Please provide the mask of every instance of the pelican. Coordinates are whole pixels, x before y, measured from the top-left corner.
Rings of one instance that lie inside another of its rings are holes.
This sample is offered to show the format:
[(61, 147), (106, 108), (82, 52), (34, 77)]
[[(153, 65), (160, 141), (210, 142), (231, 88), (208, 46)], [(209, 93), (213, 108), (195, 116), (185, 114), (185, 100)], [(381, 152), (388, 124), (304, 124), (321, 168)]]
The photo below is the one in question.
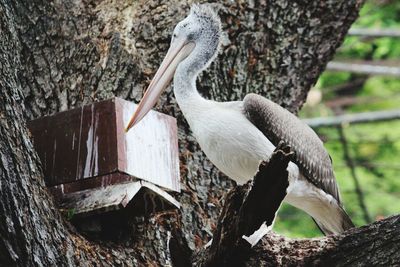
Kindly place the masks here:
[(268, 161), (278, 143), (282, 140), (294, 150), (295, 158), (287, 166), (289, 183), (284, 201), (304, 211), (310, 215), (324, 234), (338, 234), (352, 227), (353, 223), (343, 208), (330, 157), (319, 138), (313, 130), (291, 113), (277, 104), (261, 96), (254, 94), (247, 94), (243, 101), (219, 102), (203, 98), (196, 89), (196, 78), (201, 71), (208, 67), (218, 53), (220, 43), (221, 29), (220, 19), (208, 5), (194, 5), (186, 18), (178, 23), (174, 30), (169, 50), (139, 104), (126, 129), (128, 131), (144, 117), (156, 103), (160, 95), (173, 78), (173, 91), (179, 106), (201, 148), (217, 168), (239, 184), (243, 184), (254, 177), (261, 161)]

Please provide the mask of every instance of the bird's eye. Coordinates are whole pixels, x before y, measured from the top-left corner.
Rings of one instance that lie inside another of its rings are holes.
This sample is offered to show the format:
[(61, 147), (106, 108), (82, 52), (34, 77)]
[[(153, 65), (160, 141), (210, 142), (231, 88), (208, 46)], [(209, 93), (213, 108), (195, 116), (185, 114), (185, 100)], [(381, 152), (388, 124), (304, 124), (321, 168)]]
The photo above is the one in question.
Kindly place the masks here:
[(195, 35), (193, 34), (195, 33), (189, 33), (187, 37), (188, 40), (193, 40)]
[(175, 32), (173, 35), (173, 38), (176, 38), (177, 36), (177, 34)]

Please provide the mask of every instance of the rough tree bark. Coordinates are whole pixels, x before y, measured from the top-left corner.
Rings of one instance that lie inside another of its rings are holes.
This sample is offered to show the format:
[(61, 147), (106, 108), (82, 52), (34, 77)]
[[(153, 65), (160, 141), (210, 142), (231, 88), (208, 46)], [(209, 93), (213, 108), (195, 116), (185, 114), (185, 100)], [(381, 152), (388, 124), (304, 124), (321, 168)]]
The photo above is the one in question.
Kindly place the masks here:
[[(384, 221), (375, 223), (366, 227), (351, 229), (344, 234), (317, 239), (292, 240), (270, 232), (262, 243), (253, 248), (241, 237), (252, 233), (259, 228), (263, 221), (270, 226), (277, 210), (286, 193), (288, 183), (286, 167), (293, 154), (284, 144), (279, 144), (268, 163), (260, 165), (259, 172), (255, 175), (254, 180), (242, 186), (237, 186), (228, 193), (224, 206), (218, 220), (217, 228), (214, 232), (212, 244), (207, 248), (201, 249), (192, 259), (195, 266), (326, 266), (399, 266), (400, 256), (398, 252), (400, 247), (400, 237), (399, 233), (400, 227), (400, 216), (388, 218)], [(182, 266), (179, 261), (173, 261), (176, 266)], [(266, 202), (270, 204), (260, 207), (260, 203)], [(182, 246), (178, 250), (183, 251)]]
[[(51, 197), (44, 187), (42, 170), (26, 127), (26, 120), (68, 109), (116, 95), (137, 102), (168, 47), (170, 33), (176, 23), (186, 15), (192, 1), (162, 0), (136, 1), (96, 0), (58, 0), (54, 1), (24, 0), (0, 0), (0, 200), (0, 265), (37, 266), (62, 266), (171, 265), (171, 252), (168, 245), (172, 234), (183, 236), (182, 243), (189, 245), (184, 252), (189, 256), (193, 250), (201, 248), (211, 237), (221, 206), (221, 198), (233, 183), (219, 172), (201, 152), (179, 110), (170, 89), (162, 97), (157, 109), (178, 118), (181, 159), (182, 194), (176, 195), (182, 205), (182, 210), (138, 219), (132, 227), (133, 234), (120, 242), (90, 241), (78, 233), (59, 213)], [(298, 1), (287, 0), (269, 1), (224, 1), (212, 4), (219, 9), (225, 33), (222, 50), (216, 61), (200, 78), (199, 89), (205, 96), (219, 100), (236, 100), (250, 92), (261, 93), (296, 113), (300, 109), (310, 88), (340, 45), (349, 27), (357, 16), (362, 0)], [(320, 251), (316, 255), (339, 255), (348, 251), (348, 247), (340, 245), (341, 237), (304, 241), (289, 240), (273, 235), (252, 251), (252, 260), (263, 259), (265, 247), (273, 248), (275, 240), (283, 240), (281, 253), (270, 259), (282, 262), (284, 252), (296, 257), (293, 247), (299, 246), (311, 257), (313, 251)], [(371, 231), (377, 234), (377, 225), (351, 232), (350, 240), (364, 241), (359, 232)], [(387, 232), (391, 232), (393, 219), (376, 224)], [(383, 251), (387, 243), (383, 242), (372, 247), (376, 251)], [(324, 245), (320, 250), (315, 245)], [(394, 234), (399, 228), (393, 228)]]

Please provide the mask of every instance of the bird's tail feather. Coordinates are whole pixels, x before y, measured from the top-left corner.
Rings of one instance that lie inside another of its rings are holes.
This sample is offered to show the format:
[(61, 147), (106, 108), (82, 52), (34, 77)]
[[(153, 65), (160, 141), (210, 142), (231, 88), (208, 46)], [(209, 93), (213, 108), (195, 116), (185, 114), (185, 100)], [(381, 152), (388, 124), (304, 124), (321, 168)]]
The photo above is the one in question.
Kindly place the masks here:
[(349, 216), (343, 208), (344, 207), (338, 206), (337, 209), (337, 215), (336, 213), (330, 221), (328, 225), (328, 223), (324, 223), (314, 218), (313, 219), (315, 223), (316, 223), (318, 227), (324, 235), (337, 234), (339, 234), (355, 226)]

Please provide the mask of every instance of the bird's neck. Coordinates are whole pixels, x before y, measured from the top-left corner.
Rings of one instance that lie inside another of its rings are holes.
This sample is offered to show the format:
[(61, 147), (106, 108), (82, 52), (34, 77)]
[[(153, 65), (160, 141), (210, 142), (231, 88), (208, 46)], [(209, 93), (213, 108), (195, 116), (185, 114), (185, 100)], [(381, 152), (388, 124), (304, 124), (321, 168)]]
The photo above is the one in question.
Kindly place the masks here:
[(192, 109), (194, 105), (200, 105), (207, 100), (202, 97), (197, 90), (196, 85), (196, 81), (198, 74), (202, 71), (203, 67), (208, 63), (206, 62), (201, 62), (201, 60), (196, 60), (195, 55), (191, 55), (185, 60), (180, 63), (175, 73), (174, 78), (173, 84), (174, 90), (174, 94), (177, 101), (184, 114), (187, 114)]

